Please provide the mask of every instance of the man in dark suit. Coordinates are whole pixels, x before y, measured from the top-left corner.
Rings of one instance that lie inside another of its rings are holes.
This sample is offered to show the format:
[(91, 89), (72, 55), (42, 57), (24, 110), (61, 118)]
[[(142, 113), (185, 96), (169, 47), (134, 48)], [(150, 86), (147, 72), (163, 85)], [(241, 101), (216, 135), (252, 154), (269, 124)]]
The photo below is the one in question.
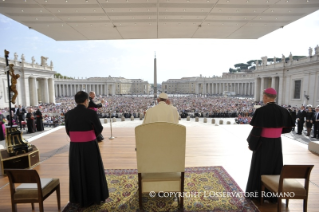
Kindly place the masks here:
[[(291, 108), (290, 104), (289, 106), (288, 104), (288, 110), (291, 116), (294, 123), (295, 123), (296, 119), (296, 112), (295, 108)], [(296, 129), (293, 127), (292, 130), (293, 131)]]
[(314, 117), (313, 117), (314, 133), (312, 138), (318, 138), (319, 140), (319, 105), (318, 105), (315, 110)]
[(298, 128), (298, 130), (297, 134), (301, 135), (302, 133), (303, 128), (304, 124), (304, 119), (306, 116), (306, 111), (304, 110), (304, 106), (301, 106), (301, 107), (297, 114)]
[(16, 113), (19, 119), (20, 127), (20, 131), (22, 128), (22, 121), (25, 121), (25, 116), (26, 110), (24, 108), (23, 109), (21, 105), (19, 105), (19, 108), (18, 108)]

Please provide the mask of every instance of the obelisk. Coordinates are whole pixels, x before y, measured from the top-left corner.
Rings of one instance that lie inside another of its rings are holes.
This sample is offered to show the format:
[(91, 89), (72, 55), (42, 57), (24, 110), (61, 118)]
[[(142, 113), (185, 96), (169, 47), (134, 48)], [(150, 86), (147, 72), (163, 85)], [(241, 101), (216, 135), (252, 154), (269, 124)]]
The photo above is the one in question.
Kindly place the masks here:
[(156, 57), (156, 53), (155, 51), (154, 58), (154, 99), (157, 99), (157, 68)]

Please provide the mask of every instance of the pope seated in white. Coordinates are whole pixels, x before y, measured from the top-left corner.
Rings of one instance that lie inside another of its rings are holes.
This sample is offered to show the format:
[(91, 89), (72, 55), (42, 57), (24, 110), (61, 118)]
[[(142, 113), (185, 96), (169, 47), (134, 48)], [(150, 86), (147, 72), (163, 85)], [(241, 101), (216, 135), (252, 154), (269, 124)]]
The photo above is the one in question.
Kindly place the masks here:
[(158, 122), (165, 122), (177, 124), (179, 123), (179, 115), (177, 109), (173, 106), (169, 105), (170, 103), (168, 99), (168, 95), (165, 93), (161, 93), (158, 98), (157, 100), (158, 104), (155, 106), (147, 110), (145, 116), (143, 123), (144, 124)]

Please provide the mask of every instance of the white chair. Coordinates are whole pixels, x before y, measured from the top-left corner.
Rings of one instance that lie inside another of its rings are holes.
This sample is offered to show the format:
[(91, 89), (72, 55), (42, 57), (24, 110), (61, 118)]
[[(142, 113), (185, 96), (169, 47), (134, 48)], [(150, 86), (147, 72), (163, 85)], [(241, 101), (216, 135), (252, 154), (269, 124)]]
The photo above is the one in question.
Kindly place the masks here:
[[(182, 195), (184, 191), (185, 152), (186, 144), (186, 127), (182, 125), (163, 122), (156, 122), (147, 124), (140, 125), (135, 128), (137, 162), (139, 193), (139, 205), (141, 210), (143, 209), (142, 202), (142, 193), (148, 193), (152, 191), (157, 192), (161, 191), (168, 192), (181, 192)], [(181, 194), (181, 207), (183, 210), (183, 198)]]

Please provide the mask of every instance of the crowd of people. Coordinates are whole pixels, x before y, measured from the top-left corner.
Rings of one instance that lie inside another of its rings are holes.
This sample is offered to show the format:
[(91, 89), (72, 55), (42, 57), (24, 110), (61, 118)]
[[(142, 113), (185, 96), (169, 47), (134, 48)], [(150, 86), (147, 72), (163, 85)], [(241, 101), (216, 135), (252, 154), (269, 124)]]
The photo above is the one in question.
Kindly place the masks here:
[[(235, 118), (239, 115), (243, 117), (252, 115), (254, 111), (254, 105), (259, 104), (251, 99), (244, 99), (229, 97), (204, 97), (193, 95), (188, 96), (176, 97), (170, 97), (171, 104), (176, 107), (182, 119), (188, 116), (193, 117), (220, 117), (224, 118), (231, 117)], [(142, 96), (138, 97), (126, 96), (113, 96), (107, 97), (101, 96), (96, 98), (96, 101), (100, 101), (103, 99), (106, 103), (97, 112), (101, 118), (116, 117), (122, 117), (129, 118), (132, 116), (136, 118), (140, 117), (140, 115), (144, 115), (146, 110), (154, 106), (156, 102), (153, 97), (146, 97)], [(50, 109), (57, 110), (62, 114), (75, 107), (74, 99), (70, 98), (60, 98), (56, 100), (58, 106), (51, 106)], [(42, 111), (45, 113), (48, 111)]]
[[(216, 96), (207, 96), (190, 95), (186, 96), (171, 96), (170, 101), (173, 106), (175, 106), (181, 118), (185, 118), (189, 115), (191, 118), (198, 117), (223, 118), (234, 118), (236, 123), (241, 124), (249, 124), (254, 113), (261, 103), (257, 102), (250, 98), (224, 97)], [(103, 102), (102, 106), (97, 111), (98, 117), (103, 118), (115, 117), (118, 118), (122, 117), (129, 118), (133, 117), (135, 118), (144, 117), (146, 110), (156, 105), (156, 100), (150, 96), (97, 96), (94, 101)], [(13, 124), (20, 125), (20, 129), (28, 125), (25, 121), (25, 116), (27, 113), (32, 114), (35, 119), (35, 124), (37, 119), (35, 112), (39, 111), (43, 117), (43, 124), (47, 126), (53, 126), (64, 125), (64, 114), (68, 111), (76, 107), (76, 104), (73, 97), (65, 97), (61, 98), (57, 98), (55, 104), (42, 104), (39, 106), (29, 106), (25, 108), (22, 106), (15, 106), (12, 111), (13, 115)], [(288, 110), (296, 121), (299, 108), (295, 108), (283, 105)], [(313, 128), (315, 121), (308, 120), (307, 122), (307, 128)], [(5, 118), (7, 121), (8, 108), (2, 108), (2, 114), (6, 114)], [(313, 119), (313, 108), (312, 115), (307, 113), (307, 119)], [(31, 133), (36, 130), (27, 130)], [(5, 123), (3, 120), (1, 123)]]

